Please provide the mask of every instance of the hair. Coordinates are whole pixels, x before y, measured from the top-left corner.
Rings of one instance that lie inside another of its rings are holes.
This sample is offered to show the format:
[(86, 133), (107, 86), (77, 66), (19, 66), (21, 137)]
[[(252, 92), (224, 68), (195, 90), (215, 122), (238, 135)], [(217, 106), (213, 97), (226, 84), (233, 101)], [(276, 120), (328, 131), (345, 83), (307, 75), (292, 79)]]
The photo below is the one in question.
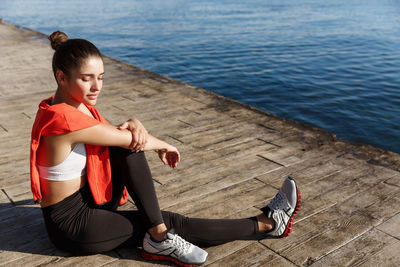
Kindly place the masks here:
[(82, 39), (69, 39), (65, 33), (58, 31), (54, 31), (48, 38), (50, 42), (51, 47), (55, 50), (53, 57), (52, 64), (53, 72), (56, 79), (56, 73), (59, 69), (67, 75), (69, 75), (71, 70), (80, 67), (83, 63), (83, 61), (91, 57), (97, 57), (102, 58), (101, 54), (97, 47), (89, 41)]

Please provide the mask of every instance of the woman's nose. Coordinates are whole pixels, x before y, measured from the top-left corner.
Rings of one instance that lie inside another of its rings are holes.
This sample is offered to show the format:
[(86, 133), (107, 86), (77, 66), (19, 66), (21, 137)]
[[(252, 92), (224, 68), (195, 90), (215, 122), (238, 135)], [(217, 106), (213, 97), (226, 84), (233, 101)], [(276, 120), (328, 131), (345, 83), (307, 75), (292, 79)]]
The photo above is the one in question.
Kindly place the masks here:
[(102, 86), (102, 82), (100, 79), (100, 81), (96, 79), (92, 84), (91, 90), (96, 91), (97, 91), (101, 90)]

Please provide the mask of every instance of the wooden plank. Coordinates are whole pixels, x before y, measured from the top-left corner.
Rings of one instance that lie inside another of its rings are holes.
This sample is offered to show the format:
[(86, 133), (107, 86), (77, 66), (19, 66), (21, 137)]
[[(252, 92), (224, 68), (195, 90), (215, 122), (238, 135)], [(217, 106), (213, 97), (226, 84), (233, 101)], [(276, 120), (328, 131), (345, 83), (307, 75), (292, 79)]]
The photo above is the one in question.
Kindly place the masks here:
[(299, 162), (289, 166), (285, 166), (281, 168), (265, 174), (258, 177), (258, 179), (277, 188), (281, 186), (282, 182), (286, 177), (290, 176), (294, 177), (296, 181), (301, 187), (316, 180), (320, 179), (333, 174), (342, 170), (349, 167), (354, 161), (338, 158), (337, 158), (335, 154), (328, 154), (315, 152), (309, 157), (305, 157), (305, 159)]
[[(209, 179), (218, 175), (218, 173), (230, 173), (237, 172), (238, 166), (259, 157), (255, 156), (253, 152), (257, 153), (258, 152), (270, 149), (271, 145), (256, 141), (252, 142), (252, 141), (235, 144), (224, 144), (224, 149), (219, 151), (215, 150), (206, 151), (202, 150), (192, 153), (188, 156), (181, 152), (182, 160), (177, 169), (168, 169), (158, 163), (158, 167), (152, 168), (153, 176), (159, 181), (164, 184), (180, 181), (184, 184), (188, 182), (198, 181), (202, 181), (204, 176), (205, 181), (209, 181)], [(266, 166), (277, 166), (277, 164), (263, 161)], [(230, 166), (232, 162), (238, 163), (230, 169), (227, 169), (226, 166)], [(259, 143), (261, 145), (255, 145), (255, 143)]]
[(237, 241), (234, 241), (224, 244), (216, 246), (211, 247), (213, 248), (206, 249), (209, 254), (208, 253), (208, 258), (206, 264), (208, 266), (213, 263), (217, 263), (221, 260), (231, 255), (245, 247), (249, 246), (251, 244), (255, 242), (253, 241), (248, 241), (241, 240)]
[[(388, 248), (390, 248), (400, 242), (392, 237), (375, 229), (371, 229), (371, 230), (351, 241), (315, 262), (314, 260), (310, 258), (308, 263), (313, 263), (312, 266), (320, 267), (331, 266), (366, 266), (367, 262), (372, 260), (376, 254), (383, 256), (382, 251)], [(380, 257), (380, 264), (374, 265), (375, 266), (383, 265), (384, 266), (396, 266), (400, 261), (398, 261), (393, 265), (388, 263), (387, 259)]]
[[(257, 131), (257, 127), (249, 126), (245, 128), (239, 128), (231, 125), (226, 127), (208, 131), (200, 136), (196, 134), (194, 135), (187, 135), (182, 137), (178, 137), (173, 135), (170, 135), (177, 138), (185, 143), (189, 143), (194, 147), (200, 149), (204, 149), (208, 150), (217, 146), (221, 143), (232, 140), (239, 140), (242, 136), (248, 139), (253, 139), (258, 137), (262, 137), (263, 134), (259, 131)], [(248, 136), (249, 131), (250, 132), (254, 133), (250, 136)]]
[[(301, 189), (303, 202), (302, 209), (297, 219), (300, 220), (319, 212), (356, 194), (365, 190), (371, 186), (370, 181), (375, 181), (375, 183), (379, 182), (379, 179), (384, 180), (386, 175), (391, 176), (393, 172), (378, 172), (380, 178), (376, 177), (375, 167), (358, 166), (358, 168), (351, 168), (349, 167), (345, 169), (324, 177), (318, 180), (310, 181), (308, 175), (301, 176), (301, 172), (298, 174), (293, 176), (298, 183)], [(303, 181), (303, 179), (307, 179), (308, 183)]]
[(347, 169), (343, 171), (335, 173), (331, 175), (304, 186), (300, 186), (302, 200), (301, 211), (296, 218), (299, 221), (320, 212), (349, 198), (369, 188), (369, 186), (358, 181), (362, 178), (363, 174), (362, 170), (352, 169)]
[[(15, 184), (15, 180), (12, 179), (21, 179), (25, 181), (29, 180), (29, 176), (27, 177), (22, 175), (29, 173), (29, 162), (24, 158), (21, 159), (17, 159), (11, 162), (4, 163), (0, 164), (0, 168), (1, 168), (0, 174), (1, 180), (5, 179), (9, 179), (11, 183)], [(2, 186), (6, 186), (6, 184), (4, 185), (0, 185)]]
[(378, 226), (377, 228), (382, 231), (390, 235), (399, 239), (400, 239), (400, 214), (397, 214)]
[(302, 161), (302, 159), (294, 154), (298, 154), (301, 150), (300, 148), (287, 146), (288, 147), (278, 147), (274, 149), (267, 152), (261, 153), (259, 155), (266, 159), (270, 161), (275, 162), (283, 166), (287, 167), (296, 163), (298, 163)]
[(170, 182), (156, 189), (163, 207), (167, 207), (179, 203), (203, 196), (210, 193), (214, 192), (245, 181), (253, 178), (262, 173), (268, 172), (272, 169), (279, 168), (279, 166), (257, 157), (253, 156), (254, 160), (249, 160), (240, 162), (233, 168), (228, 168), (213, 169), (212, 171), (190, 176), (185, 180), (178, 184), (174, 182)]
[(398, 242), (392, 244), (392, 245), (384, 247), (384, 248), (375, 254), (370, 257), (368, 257), (364, 258), (364, 261), (360, 264), (361, 266), (372, 267), (385, 265), (386, 266), (399, 266), (400, 264), (400, 241), (396, 241)]
[(392, 185), (399, 186), (400, 188), (400, 175), (396, 175), (386, 180), (385, 183)]
[[(1, 235), (1, 239), (0, 250), (3, 251), (0, 255), (0, 262), (6, 262), (16, 260), (25, 256), (18, 252), (23, 252), (29, 248), (25, 246), (28, 244), (35, 247), (35, 253), (41, 253), (37, 251), (46, 251), (49, 247), (41, 246), (39, 242), (38, 247), (36, 247), (35, 243), (45, 239), (50, 243), (47, 238), (47, 233), (45, 227), (42, 223), (39, 223), (20, 227), (12, 231), (7, 232)], [(11, 253), (15, 251), (17, 253)]]
[(254, 242), (249, 245), (219, 260), (206, 266), (295, 266), (294, 264), (281, 257), (272, 251), (257, 242)]
[[(22, 164), (19, 166), (15, 166), (15, 168), (1, 168), (0, 166), (1, 171), (0, 172), (0, 187), (6, 187), (16, 185), (23, 183), (26, 183), (26, 181), (29, 181), (30, 177), (29, 170), (29, 166), (27, 166)], [(10, 173), (12, 173), (12, 176), (10, 176)]]
[(11, 207), (7, 207), (7, 208), (2, 205), (2, 209), (0, 211), (0, 236), (8, 232), (14, 231), (26, 226), (38, 224), (43, 222), (42, 213), (39, 207), (35, 207), (27, 205), (20, 205), (16, 206), (11, 204)]
[(166, 209), (189, 216), (216, 218), (220, 218), (223, 216), (227, 216), (236, 212), (252, 206), (253, 203), (259, 203), (272, 198), (276, 193), (276, 189), (266, 185), (254, 179), (242, 183), (234, 185), (216, 192), (208, 194), (205, 196), (201, 196), (193, 199), (193, 201), (181, 203), (169, 207)]
[[(250, 164), (251, 165), (258, 168), (254, 168), (254, 174), (247, 172), (238, 172), (230, 174), (220, 176), (218, 175), (214, 176), (214, 179), (208, 182), (204, 183), (195, 183), (188, 187), (175, 190), (175, 193), (167, 192), (160, 198), (160, 202), (162, 207), (170, 207), (174, 205), (180, 204), (204, 197), (220, 190), (223, 190), (232, 186), (243, 183), (245, 181), (252, 179), (256, 177), (257, 173), (268, 171), (270, 167), (262, 165), (262, 160), (258, 158), (258, 160)], [(158, 191), (164, 192), (163, 188), (159, 188)], [(257, 161), (261, 163), (259, 165), (253, 164), (258, 162)], [(242, 164), (241, 164), (241, 166), (247, 166)]]
[(25, 182), (14, 185), (8, 186), (3, 188), (9, 197), (10, 198), (11, 198), (13, 202), (17, 203), (22, 201), (23, 202), (31, 200), (33, 205), (30, 180), (26, 179), (25, 178)]
[[(12, 207), (12, 205), (9, 199), (6, 194), (3, 190), (0, 190), (0, 205), (1, 209), (0, 212), (4, 209), (11, 207)], [(2, 217), (0, 214), (0, 222)]]
[(178, 139), (189, 135), (196, 136), (197, 134), (197, 137), (209, 132), (210, 131), (216, 131), (219, 129), (232, 125), (232, 121), (228, 120), (224, 117), (218, 116), (218, 114), (212, 116), (208, 113), (199, 115), (197, 114), (189, 114), (192, 116), (182, 117), (177, 119), (180, 121), (193, 126), (187, 128), (183, 130), (174, 132), (174, 137)]
[(69, 256), (71, 257), (61, 257), (58, 259), (47, 264), (47, 266), (58, 266), (56, 267), (63, 266), (85, 266), (92, 267), (102, 266), (106, 264), (114, 262), (118, 260), (119, 256), (116, 252), (112, 251), (111, 252), (100, 254), (91, 255), (82, 257), (82, 256), (75, 257)]
[(22, 266), (42, 266), (55, 261), (61, 256), (68, 256), (68, 254), (62, 252), (55, 249), (55, 248), (49, 241), (47, 237), (39, 239), (36, 239), (32, 241), (28, 241), (23, 245), (17, 248), (11, 249), (6, 250), (0, 253), (0, 259), (1, 265), (8, 266), (13, 266), (17, 267)]

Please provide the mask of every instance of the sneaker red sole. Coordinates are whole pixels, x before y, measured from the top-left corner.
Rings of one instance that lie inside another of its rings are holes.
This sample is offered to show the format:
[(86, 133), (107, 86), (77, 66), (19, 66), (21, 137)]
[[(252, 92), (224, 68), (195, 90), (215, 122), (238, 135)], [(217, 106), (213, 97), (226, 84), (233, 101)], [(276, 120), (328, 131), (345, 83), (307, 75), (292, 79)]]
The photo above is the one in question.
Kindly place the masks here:
[(169, 261), (174, 263), (178, 265), (178, 266), (187, 267), (196, 267), (201, 265), (195, 264), (189, 264), (183, 263), (178, 260), (174, 258), (169, 256), (163, 255), (152, 254), (147, 252), (143, 250), (141, 250), (141, 257), (146, 260), (150, 260), (165, 261)]
[(295, 216), (299, 210), (300, 206), (301, 198), (300, 194), (300, 190), (296, 187), (297, 193), (297, 201), (295, 210), (290, 219), (284, 233), (280, 236), (282, 237), (286, 237), (289, 236), (292, 230), (293, 221)]

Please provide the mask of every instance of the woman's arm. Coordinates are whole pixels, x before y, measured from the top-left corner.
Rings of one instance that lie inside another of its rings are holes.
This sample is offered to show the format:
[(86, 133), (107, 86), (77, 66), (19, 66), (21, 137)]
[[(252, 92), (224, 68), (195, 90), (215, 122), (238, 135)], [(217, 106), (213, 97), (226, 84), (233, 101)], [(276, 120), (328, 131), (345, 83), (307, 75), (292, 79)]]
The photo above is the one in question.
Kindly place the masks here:
[[(68, 144), (72, 145), (76, 143), (81, 143), (106, 146), (118, 146), (129, 149), (131, 147), (132, 139), (132, 132), (126, 129), (118, 129), (114, 126), (101, 123), (101, 124), (61, 135), (57, 135), (51, 136), (50, 141), (53, 147), (58, 144)], [(180, 154), (176, 148), (161, 140), (153, 136), (149, 135), (147, 141), (143, 148), (144, 151), (153, 150), (157, 150), (160, 158), (164, 164), (168, 164), (170, 167), (175, 168), (180, 160)]]
[[(83, 143), (95, 145), (110, 146), (119, 146), (125, 148), (129, 148), (132, 142), (132, 135), (130, 130), (126, 129), (119, 129), (114, 126), (102, 123), (101, 124), (72, 132), (67, 134), (57, 136), (60, 140), (58, 141), (63, 142), (67, 141), (72, 144), (77, 143)], [(153, 136), (149, 134), (147, 140), (147, 141), (142, 150), (151, 150), (170, 149), (173, 147), (165, 142), (160, 140)]]
[(128, 148), (132, 141), (132, 135), (130, 131), (126, 130), (119, 130), (114, 126), (104, 123), (100, 123), (100, 124), (90, 127), (75, 131), (62, 135), (57, 136), (59, 143), (66, 142), (72, 144), (79, 143), (83, 143), (87, 144), (105, 146), (118, 146)]
[(129, 148), (133, 151), (138, 151), (143, 150), (149, 136), (148, 132), (140, 121), (134, 118), (132, 118), (117, 126), (118, 130), (126, 129), (130, 131), (132, 135), (132, 141)]

